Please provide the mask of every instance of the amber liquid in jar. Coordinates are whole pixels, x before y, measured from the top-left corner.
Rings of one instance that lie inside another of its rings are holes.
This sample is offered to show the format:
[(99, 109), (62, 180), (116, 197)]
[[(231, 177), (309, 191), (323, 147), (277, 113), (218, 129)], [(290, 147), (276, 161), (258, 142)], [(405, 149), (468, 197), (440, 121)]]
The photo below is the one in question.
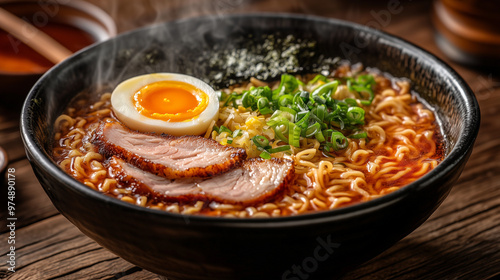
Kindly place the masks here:
[(500, 62), (500, 0), (437, 0), (434, 2), (432, 19), (436, 30), (436, 38), (439, 46), (447, 56), (459, 62), (470, 64), (494, 64)]
[[(0, 29), (0, 72), (22, 74), (42, 73), (51, 68), (54, 64), (20, 41), (11, 35)], [(75, 52), (97, 41), (92, 35), (76, 27), (59, 23), (49, 22), (45, 25), (37, 28), (46, 33), (71, 51)], [(28, 30), (25, 32), (37, 32)]]

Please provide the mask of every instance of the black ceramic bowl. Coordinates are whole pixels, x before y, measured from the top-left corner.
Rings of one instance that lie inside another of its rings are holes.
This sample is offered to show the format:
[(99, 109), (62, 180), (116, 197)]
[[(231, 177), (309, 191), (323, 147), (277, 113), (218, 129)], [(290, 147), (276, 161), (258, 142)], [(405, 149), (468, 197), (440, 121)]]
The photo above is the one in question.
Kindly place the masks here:
[[(478, 131), (480, 118), (478, 103), (466, 83), (451, 68), (429, 53), (396, 37), (352, 23), (323, 18), (287, 15), (233, 15), (190, 19), (145, 28), (120, 36), (79, 53), (52, 69), (37, 82), (26, 100), (22, 113), (22, 135), (28, 155), (36, 175), (56, 208), (84, 233), (119, 256), (139, 266), (172, 279), (332, 279), (382, 252), (423, 223), (444, 199), (459, 176), (469, 156)], [(332, 57), (340, 57), (388, 72), (397, 77), (406, 77), (412, 81), (412, 86), (434, 109), (442, 122), (447, 148), (446, 157), (439, 166), (419, 180), (397, 191), (372, 201), (334, 210), (290, 217), (255, 219), (237, 219), (199, 216), (186, 216), (148, 209), (126, 203), (94, 191), (70, 177), (51, 160), (54, 121), (75, 95), (82, 91), (91, 91), (102, 86), (112, 86), (129, 77), (157, 71), (186, 73), (205, 79), (216, 87), (230, 82), (248, 79), (252, 75), (270, 79), (283, 71), (298, 72), (320, 71), (323, 65), (333, 64)], [(282, 53), (275, 60), (264, 57)], [(264, 40), (269, 47), (262, 47)]]

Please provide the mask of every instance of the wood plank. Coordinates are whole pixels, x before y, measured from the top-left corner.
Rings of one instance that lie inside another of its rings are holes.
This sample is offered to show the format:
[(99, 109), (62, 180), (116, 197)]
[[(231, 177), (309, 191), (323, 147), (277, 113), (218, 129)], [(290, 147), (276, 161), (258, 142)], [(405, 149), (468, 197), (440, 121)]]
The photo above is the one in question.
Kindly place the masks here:
[(6, 116), (2, 113), (0, 116), (0, 136), (2, 132), (6, 130), (19, 130), (19, 118), (18, 118), (15, 116)]
[(105, 278), (102, 280), (113, 280), (118, 278), (121, 280), (135, 280), (139, 279), (144, 280), (169, 280), (165, 277), (162, 277), (150, 272), (145, 270), (141, 270), (134, 273), (122, 276), (118, 274), (117, 278)]
[[(500, 220), (500, 206), (472, 217), (465, 222), (456, 223), (455, 228), (446, 227), (436, 231), (428, 231), (428, 227), (432, 227), (432, 222), (428, 222), (413, 234), (409, 236), (381, 255), (348, 275), (345, 279), (370, 279), (373, 275), (385, 279), (398, 279), (404, 276), (419, 279), (423, 278), (430, 279), (453, 279), (460, 278), (465, 271), (475, 271), (476, 279), (485, 278), (499, 272), (500, 262), (500, 253), (497, 248), (500, 231), (497, 225), (492, 225), (491, 219)], [(416, 238), (417, 234), (421, 237)]]
[[(116, 279), (126, 277), (144, 276), (148, 279), (155, 279), (156, 275), (141, 269), (123, 260), (100, 246), (92, 240), (84, 235), (74, 226), (61, 215), (57, 215), (34, 224), (27, 226), (16, 231), (16, 250), (17, 260), (15, 273), (7, 273), (5, 264), (7, 251), (2, 248), (0, 258), (0, 277), (9, 276), (5, 279), (19, 280), (24, 279)], [(2, 234), (0, 239), (5, 240), (6, 234)]]
[(17, 119), (17, 123), (19, 123), (20, 115), (20, 110), (18, 107), (14, 106), (9, 106), (12, 104), (5, 104), (0, 102), (0, 121), (1, 125), (0, 126), (0, 131), (5, 125), (2, 123), (7, 123), (11, 121), (16, 121)]
[[(58, 213), (36, 178), (30, 165), (27, 159), (10, 164), (8, 168), (15, 168), (16, 184), (16, 195), (14, 201), (16, 205), (15, 217), (18, 219), (16, 223), (17, 229), (54, 215)], [(0, 233), (4, 233), (8, 230), (5, 226), (7, 214), (7, 208), (3, 206), (7, 204), (7, 188), (1, 188), (0, 205), (2, 205), (0, 209)]]
[[(454, 279), (462, 277), (464, 271), (473, 272), (476, 279), (482, 279), (498, 272), (500, 265), (500, 252), (495, 248), (500, 234), (500, 229), (488, 222), (489, 218), (500, 220), (500, 207), (478, 214), (464, 223), (457, 223), (454, 231), (449, 227), (436, 231), (431, 231), (429, 236), (418, 238), (410, 236), (383, 254), (344, 279), (369, 279), (373, 274), (385, 279), (398, 279), (403, 277), (435, 279)], [(424, 227), (415, 233), (426, 231)], [(460, 270), (455, 269), (460, 266)]]
[(0, 131), (0, 144), (7, 153), (10, 162), (14, 162), (26, 158), (26, 155), (23, 143), (21, 138), (20, 133), (18, 128), (10, 129)]
[(123, 271), (112, 276), (106, 276), (95, 278), (93, 279), (108, 280), (113, 280), (117, 279), (124, 280), (134, 280), (138, 279), (145, 280), (168, 280), (167, 278), (160, 276), (136, 266), (135, 266), (131, 268)]
[[(482, 71), (453, 63), (442, 53), (433, 40), (433, 32), (428, 15), (430, 1), (401, 1), (404, 8), (403, 12), (391, 16), (389, 24), (383, 29), (423, 47), (452, 65), (469, 84), (478, 97), (482, 114), (481, 130), (472, 155), (459, 181), (441, 207), (419, 228), (387, 251), (347, 275), (344, 279), (476, 279), (500, 276), (500, 225), (500, 142), (498, 135), (500, 124), (497, 117), (500, 106), (500, 83), (498, 73), (490, 70)], [(21, 279), (161, 279), (152, 273), (137, 267), (117, 257), (85, 236), (56, 211), (38, 183), (24, 157), (24, 152), (17, 127), (19, 120), (18, 112), (0, 110), (0, 145), (7, 146), (9, 154), (14, 161), (11, 166), (16, 168), (19, 227), (16, 233), (18, 237), (18, 272), (6, 276), (6, 252), (5, 243), (0, 243), (0, 278)], [(328, 1), (312, 0), (307, 2), (296, 0), (281, 2), (259, 0), (253, 1), (219, 1), (209, 2), (202, 0), (143, 2), (137, 5), (117, 5), (115, 1), (89, 0), (113, 14), (117, 20), (120, 32), (156, 22), (201, 15), (261, 11), (274, 11), (313, 14), (339, 18), (364, 23), (374, 20), (374, 14), (387, 8), (388, 1)], [(0, 210), (0, 240), (6, 240), (5, 225), (6, 210), (3, 206)], [(0, 197), (0, 204), (6, 205), (3, 193)]]

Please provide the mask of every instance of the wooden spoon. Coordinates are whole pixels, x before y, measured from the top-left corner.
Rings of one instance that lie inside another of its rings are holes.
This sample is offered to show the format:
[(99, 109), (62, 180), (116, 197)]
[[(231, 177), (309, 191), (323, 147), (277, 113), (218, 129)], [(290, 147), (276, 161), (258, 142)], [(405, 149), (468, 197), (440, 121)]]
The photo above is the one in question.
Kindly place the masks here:
[(2, 8), (0, 8), (0, 29), (3, 29), (17, 38), (50, 61), (56, 64), (62, 61), (73, 54), (72, 52), (55, 40), (37, 28)]

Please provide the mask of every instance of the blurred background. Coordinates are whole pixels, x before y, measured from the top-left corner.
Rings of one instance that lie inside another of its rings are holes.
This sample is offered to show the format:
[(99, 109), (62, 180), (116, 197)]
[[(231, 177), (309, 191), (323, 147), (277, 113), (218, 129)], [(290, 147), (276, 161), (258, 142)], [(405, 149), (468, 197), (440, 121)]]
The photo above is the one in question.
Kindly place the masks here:
[[(500, 16), (500, 0), (422, 0), (418, 1), (406, 0), (379, 0), (375, 1), (361, 0), (342, 1), (338, 0), (175, 0), (138, 0), (134, 1), (114, 0), (0, 0), (0, 6), (15, 12), (24, 19), (28, 19), (36, 26), (47, 32), (44, 25), (48, 21), (55, 19), (67, 21), (68, 14), (72, 16), (73, 11), (65, 11), (64, 6), (78, 6), (79, 2), (86, 2), (97, 6), (111, 17), (111, 24), (116, 25), (116, 30), (106, 30), (108, 37), (144, 26), (175, 20), (206, 15), (216, 15), (259, 12), (276, 12), (314, 15), (347, 20), (385, 31), (401, 37), (427, 50), (448, 62), (458, 62), (457, 67), (472, 67), (476, 70), (491, 74), (498, 73), (500, 58)], [(4, 92), (11, 93), (19, 91), (27, 92), (40, 75), (29, 77), (7, 76), (3, 75), (9, 56), (22, 57), (22, 53), (11, 53), (17, 46), (13, 39), (7, 37), (5, 32), (0, 31), (0, 83), (4, 84)], [(16, 3), (31, 3), (38, 6), (39, 11), (32, 10), (27, 12), (18, 7), (11, 7)], [(72, 52), (93, 41), (89, 41), (77, 46), (68, 47)], [(96, 14), (94, 10), (84, 9), (99, 20), (103, 17)], [(46, 70), (53, 64), (45, 60)], [(482, 90), (473, 84), (473, 90)], [(57, 31), (49, 34), (57, 37)], [(11, 52), (6, 55), (1, 55), (6, 52)], [(82, 37), (72, 36), (76, 39)], [(24, 95), (22, 94), (19, 103)]]
[[(485, 73), (494, 80), (493, 76), (498, 73), (500, 58), (500, 16), (500, 0), (485, 1), (481, 0), (422, 0), (418, 1), (406, 0), (379, 0), (375, 1), (363, 0), (342, 1), (338, 0), (169, 0), (138, 0), (134, 1), (114, 0), (0, 0), (0, 7), (10, 7), (14, 3), (35, 3), (42, 11), (30, 11), (35, 15), (22, 14), (24, 19), (30, 19), (38, 27), (44, 27), (48, 14), (49, 20), (74, 12), (66, 12), (63, 7), (85, 2), (95, 5), (109, 15), (117, 30), (105, 30), (108, 37), (142, 27), (163, 22), (200, 16), (260, 12), (275, 12), (314, 15), (347, 20), (385, 31), (403, 38), (427, 50), (448, 62), (455, 63), (454, 67), (466, 71), (470, 68)], [(17, 103), (21, 103), (25, 94), (40, 75), (34, 75), (30, 77), (8, 76), (2, 75), (9, 54), (2, 56), (4, 52), (17, 48), (16, 43), (12, 45), (12, 39), (7, 38), (5, 32), (0, 31), (0, 83), (4, 85), (3, 92), (22, 96)], [(483, 86), (472, 83), (471, 87), (476, 91), (484, 91)], [(91, 41), (78, 46), (69, 49), (72, 51), (90, 43)], [(53, 64), (45, 60), (46, 70)], [(98, 20), (103, 17), (91, 11)], [(20, 57), (22, 52), (14, 55)], [(14, 11), (19, 8), (10, 8)], [(59, 35), (55, 32), (50, 34)]]
[[(485, 65), (492, 66), (500, 60), (500, 32), (498, 28), (500, 21), (498, 14), (500, 10), (500, 1), (496, 0), (485, 1), (477, 0), (440, 0), (434, 1), (424, 0), (420, 1), (402, 0), (380, 0), (376, 1), (358, 0), (347, 1), (293, 0), (286, 1), (278, 0), (174, 0), (168, 1), (154, 0), (126, 1), (118, 0), (101, 1), (95, 0), (88, 0), (109, 13), (115, 20), (119, 33), (141, 26), (167, 21), (196, 16), (218, 14), (258, 12), (282, 12), (315, 15), (336, 18), (355, 22), (398, 35), (432, 51), (437, 51), (434, 44), (438, 44), (444, 54), (457, 61), (471, 65)], [(425, 28), (437, 30), (437, 36), (421, 32)], [(428, 37), (437, 38), (436, 42)]]
[[(82, 0), (101, 8), (114, 22), (118, 34), (148, 25), (198, 16), (259, 12), (278, 12), (313, 15), (346, 20), (369, 26), (396, 35), (429, 51), (449, 64), (464, 78), (475, 93), (481, 108), (482, 126), (472, 155), (460, 179), (447, 199), (431, 218), (413, 233), (379, 256), (348, 275), (344, 279), (493, 279), (500, 275), (500, 169), (499, 137), (500, 123), (497, 119), (500, 106), (499, 60), (500, 56), (500, 0), (330, 0)], [(39, 76), (14, 75), (0, 71), (0, 145), (8, 152), (9, 168), (16, 168), (18, 190), (16, 195), (19, 244), (18, 273), (8, 274), (5, 267), (4, 241), (8, 236), (3, 217), (6, 203), (4, 194), (0, 195), (1, 212), (0, 221), (0, 278), (21, 279), (159, 279), (155, 275), (117, 257), (82, 234), (55, 209), (37, 181), (26, 158), (19, 134), (19, 107), (29, 89)], [(59, 5), (76, 3), (72, 0), (32, 0), (47, 6), (46, 13), (57, 11)], [(1, 7), (21, 0), (0, 0)], [(16, 86), (9, 92), (9, 84), (16, 82)], [(0, 57), (0, 67), (7, 62)], [(5, 39), (6, 44), (13, 43)]]

